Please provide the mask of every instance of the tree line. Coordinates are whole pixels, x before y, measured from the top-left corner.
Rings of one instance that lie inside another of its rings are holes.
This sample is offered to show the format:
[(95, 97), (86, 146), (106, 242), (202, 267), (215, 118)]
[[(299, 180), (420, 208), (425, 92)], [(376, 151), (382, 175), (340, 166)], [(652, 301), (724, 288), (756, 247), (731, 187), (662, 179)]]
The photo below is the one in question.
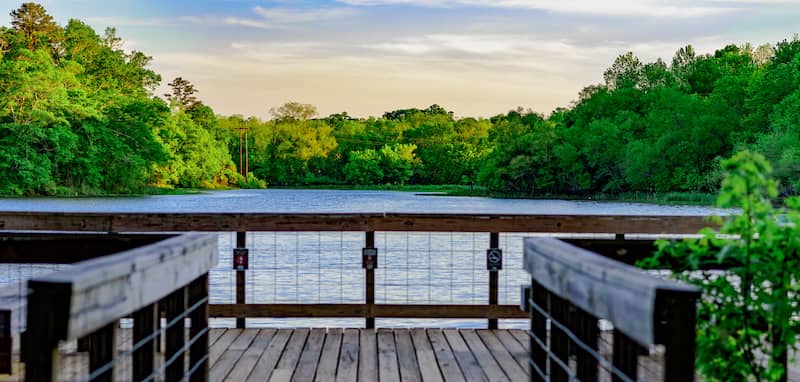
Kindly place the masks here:
[[(632, 192), (717, 192), (721, 178), (720, 162), (745, 148), (765, 155), (774, 165), (785, 194), (796, 194), (800, 185), (800, 135), (800, 41), (796, 38), (757, 47), (728, 45), (710, 54), (697, 54), (690, 45), (679, 49), (669, 63), (659, 60), (645, 64), (630, 52), (619, 56), (604, 74), (604, 83), (585, 87), (571, 105), (544, 115), (520, 108), (489, 118), (458, 118), (439, 105), (390, 111), (379, 117), (353, 118), (345, 112), (321, 117), (314, 106), (293, 102), (271, 109), (269, 121), (253, 117), (218, 115), (200, 100), (198, 89), (181, 77), (170, 82), (171, 93), (158, 97), (154, 93), (162, 78), (147, 67), (152, 58), (141, 52), (125, 52), (113, 28), (100, 35), (83, 22), (71, 19), (65, 27), (57, 25), (41, 6), (28, 2), (12, 12), (12, 24), (0, 30), (0, 163), (6, 170), (0, 181), (0, 193), (13, 195), (131, 193), (155, 187), (236, 187), (404, 184), (464, 184), (485, 186), (491, 193), (525, 195), (584, 195)], [(248, 174), (238, 165), (241, 145), (246, 148)]]

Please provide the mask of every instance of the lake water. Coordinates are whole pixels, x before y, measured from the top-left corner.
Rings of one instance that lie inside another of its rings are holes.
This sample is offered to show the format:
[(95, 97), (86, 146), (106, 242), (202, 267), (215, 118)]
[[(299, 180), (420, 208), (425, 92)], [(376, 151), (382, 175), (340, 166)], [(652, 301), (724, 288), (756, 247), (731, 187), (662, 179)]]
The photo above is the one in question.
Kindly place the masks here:
[[(231, 190), (185, 195), (90, 198), (0, 198), (0, 210), (10, 211), (133, 212), (250, 212), (323, 213), (356, 212), (560, 214), (677, 215), (704, 215), (725, 213), (717, 209), (693, 206), (661, 206), (649, 204), (582, 201), (502, 199), (438, 196), (391, 191), (297, 190)], [(250, 268), (247, 273), (247, 303), (363, 303), (364, 289), (360, 257), (365, 235), (361, 232), (248, 232), (247, 241), (250, 251)], [(380, 264), (376, 272), (376, 302), (407, 304), (485, 304), (488, 294), (488, 273), (485, 267), (485, 251), (489, 244), (489, 233), (377, 232), (376, 237)], [(519, 285), (526, 282), (526, 275), (521, 270), (523, 234), (501, 234), (500, 243), (504, 251), (504, 268), (500, 273), (500, 304), (519, 304)], [(210, 274), (211, 303), (234, 303), (235, 273), (231, 268), (231, 255), (235, 242), (235, 233), (223, 232), (219, 234), (220, 261)], [(248, 319), (248, 326), (303, 326), (356, 327), (364, 325), (362, 319)], [(484, 327), (486, 320), (401, 320), (377, 319), (378, 326)], [(0, 269), (0, 283), (8, 283), (64, 267), (52, 265), (4, 265)], [(524, 321), (502, 320), (503, 327), (520, 327), (525, 325)], [(231, 326), (233, 320), (217, 319), (212, 322), (214, 326)]]

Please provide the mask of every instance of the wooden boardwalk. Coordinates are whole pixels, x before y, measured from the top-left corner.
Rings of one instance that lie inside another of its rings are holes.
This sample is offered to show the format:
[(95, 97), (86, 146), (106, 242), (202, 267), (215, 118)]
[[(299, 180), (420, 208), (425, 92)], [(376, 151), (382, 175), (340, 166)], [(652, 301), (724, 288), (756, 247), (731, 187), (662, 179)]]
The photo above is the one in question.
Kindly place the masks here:
[(527, 343), (525, 331), (517, 330), (414, 329), (214, 329), (210, 336), (210, 381), (522, 381), (527, 380)]

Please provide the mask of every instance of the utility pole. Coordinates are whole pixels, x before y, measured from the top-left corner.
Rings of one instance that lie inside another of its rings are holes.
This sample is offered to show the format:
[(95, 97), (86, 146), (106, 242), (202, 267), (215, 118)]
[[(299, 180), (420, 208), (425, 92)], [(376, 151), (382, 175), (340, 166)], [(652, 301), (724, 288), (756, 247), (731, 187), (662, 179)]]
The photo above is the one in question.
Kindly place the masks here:
[[(249, 128), (245, 125), (240, 125), (237, 129), (239, 133), (239, 171), (240, 175), (244, 176), (247, 182), (249, 182)], [(244, 139), (244, 149), (242, 144)]]
[(245, 133), (245, 174), (246, 182), (249, 182), (249, 143), (248, 134), (249, 130), (246, 126)]

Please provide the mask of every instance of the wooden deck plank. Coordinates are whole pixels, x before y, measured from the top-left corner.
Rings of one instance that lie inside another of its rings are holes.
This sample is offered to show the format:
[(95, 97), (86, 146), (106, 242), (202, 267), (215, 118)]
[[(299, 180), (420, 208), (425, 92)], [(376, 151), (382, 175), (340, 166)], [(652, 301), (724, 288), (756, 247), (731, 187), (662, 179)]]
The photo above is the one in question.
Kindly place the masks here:
[(258, 330), (246, 329), (241, 331), (240, 335), (233, 341), (218, 359), (216, 363), (211, 368), (209, 372), (209, 379), (212, 381), (221, 381), (226, 378), (226, 377), (248, 348), (257, 334)]
[(365, 329), (360, 331), (360, 345), (358, 379), (360, 381), (377, 381), (378, 379), (377, 341), (376, 334), (374, 329)]
[(358, 375), (359, 349), (359, 338), (360, 330), (356, 329), (347, 329), (344, 333), (341, 344), (336, 377), (336, 382), (356, 382)]
[(436, 330), (432, 329), (427, 331), (428, 336), (436, 356), (439, 368), (441, 370), (444, 380), (449, 382), (454, 381), (465, 381), (464, 375), (461, 370), (457, 362), (450, 346), (441, 330)]
[(477, 360), (479, 364), (490, 381), (509, 381), (509, 379), (493, 355), (483, 342), (481, 338), (476, 334), (474, 330), (462, 330), (460, 332), (463, 339), (464, 339), (472, 354)]
[[(300, 358), (307, 338), (309, 333), (309, 329), (295, 329), (290, 338), (273, 373), (273, 374), (278, 373), (281, 381), (287, 370), (293, 374)], [(291, 375), (290, 373), (289, 379), (291, 379)]]
[(238, 336), (242, 333), (242, 329), (228, 329), (214, 344), (209, 350), (209, 365), (211, 370), (223, 353)]
[(291, 381), (292, 375), (294, 370), (290, 369), (276, 369), (269, 380), (271, 382), (287, 382)]
[(245, 381), (254, 369), (258, 361), (267, 348), (276, 331), (273, 329), (264, 329), (259, 331), (250, 346), (245, 352), (234, 366), (225, 379), (226, 381), (237, 382)]
[(456, 329), (445, 329), (443, 332), (466, 379), (471, 382), (476, 381), (487, 381), (486, 375), (466, 344), (461, 336), (461, 333)]
[(381, 382), (400, 381), (400, 373), (399, 369), (396, 344), (395, 343), (393, 330), (388, 329), (380, 329), (377, 334), (378, 354), (378, 358), (379, 378)]
[(332, 381), (336, 379), (336, 371), (341, 348), (342, 336), (342, 329), (329, 329), (326, 336), (315, 377), (315, 381), (324, 382)]
[(425, 330), (420, 328), (415, 328), (410, 330), (410, 332), (419, 367), (422, 380), (426, 382), (442, 382), (443, 380), (441, 372), (436, 361), (436, 357)]
[(505, 330), (494, 331), (495, 335), (505, 348), (513, 357), (520, 367), (527, 372), (530, 372), (528, 348), (521, 345), (512, 334)]
[[(492, 330), (478, 330), (477, 333), (480, 337), (495, 359), (511, 381), (525, 380), (528, 378), (527, 369), (523, 369), (508, 350), (501, 342)], [(527, 353), (522, 356), (526, 358)]]
[[(212, 336), (217, 339), (211, 345), (214, 355), (214, 363), (210, 369), (209, 381), (289, 381), (294, 380), (313, 381), (426, 381), (528, 380), (527, 349), (519, 342), (526, 338), (526, 332), (519, 330), (503, 330), (427, 329), (367, 329), (215, 329)], [(62, 368), (60, 379), (79, 379), (86, 375), (88, 362), (84, 353), (75, 353), (74, 344), (63, 347), (71, 367)], [(118, 344), (128, 341), (126, 329), (119, 329), (117, 334)], [(119, 371), (130, 370), (124, 364)], [(117, 374), (123, 381), (126, 376)], [(0, 381), (15, 380), (7, 378)]]
[(398, 361), (400, 368), (400, 376), (403, 381), (422, 381), (417, 358), (416, 353), (414, 349), (412, 340), (408, 329), (398, 329), (394, 331), (397, 350)]
[(508, 333), (512, 335), (524, 348), (528, 348), (530, 339), (528, 332), (527, 332), (523, 330), (508, 330)]
[(304, 382), (309, 382), (314, 380), (315, 375), (320, 358), (326, 335), (326, 330), (321, 328), (315, 328), (311, 330), (300, 357), (299, 361), (292, 378), (293, 381)]
[(213, 346), (213, 345), (220, 337), (226, 330), (227, 329), (217, 328), (211, 328), (213, 329), (209, 329), (209, 336), (208, 338), (209, 346)]
[(262, 382), (269, 379), (283, 352), (293, 331), (290, 329), (279, 329), (271, 340), (267, 348), (250, 374), (247, 381), (258, 382)]

